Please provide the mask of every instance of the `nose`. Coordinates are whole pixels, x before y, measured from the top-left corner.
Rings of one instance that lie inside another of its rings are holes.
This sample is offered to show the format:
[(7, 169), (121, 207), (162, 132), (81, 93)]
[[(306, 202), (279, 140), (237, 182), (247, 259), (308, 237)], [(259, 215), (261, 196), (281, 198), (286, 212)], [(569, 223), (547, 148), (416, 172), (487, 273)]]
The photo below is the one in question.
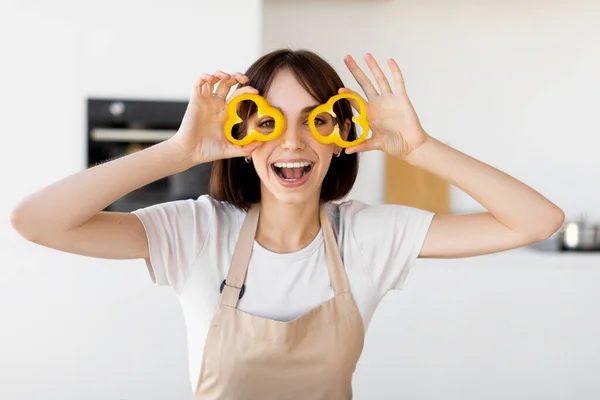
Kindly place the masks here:
[(305, 144), (304, 137), (304, 133), (301, 126), (300, 128), (295, 124), (287, 125), (284, 131), (281, 136), (281, 146), (285, 149), (291, 151), (300, 150), (304, 148)]

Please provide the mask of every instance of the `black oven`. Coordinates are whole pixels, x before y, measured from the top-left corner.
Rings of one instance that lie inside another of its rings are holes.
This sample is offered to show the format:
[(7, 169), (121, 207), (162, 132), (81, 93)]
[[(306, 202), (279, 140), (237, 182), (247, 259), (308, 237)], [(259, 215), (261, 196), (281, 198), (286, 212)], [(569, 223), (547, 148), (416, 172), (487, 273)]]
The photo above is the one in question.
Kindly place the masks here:
[[(91, 98), (87, 100), (87, 163), (89, 167), (141, 150), (170, 138), (179, 128), (187, 106), (187, 101), (113, 99)], [(144, 207), (173, 200), (194, 199), (201, 195), (208, 193), (212, 163), (206, 163), (151, 183), (119, 199), (105, 209), (105, 211), (129, 212)]]

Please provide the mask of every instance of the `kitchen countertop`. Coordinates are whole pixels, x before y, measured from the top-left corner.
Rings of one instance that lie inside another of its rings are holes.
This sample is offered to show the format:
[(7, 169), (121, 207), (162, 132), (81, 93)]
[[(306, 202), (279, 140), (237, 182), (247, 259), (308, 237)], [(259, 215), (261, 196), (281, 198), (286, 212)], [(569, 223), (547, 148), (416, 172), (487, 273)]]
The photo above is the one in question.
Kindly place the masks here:
[(527, 246), (507, 251), (480, 256), (451, 259), (417, 259), (418, 265), (431, 266), (455, 265), (464, 267), (473, 266), (508, 266), (512, 265), (519, 266), (525, 265), (543, 268), (556, 266), (561, 268), (566, 267), (570, 268), (575, 267), (596, 267), (600, 269), (600, 251), (591, 252), (579, 251), (561, 251), (543, 250), (548, 247), (544, 244), (539, 245)]

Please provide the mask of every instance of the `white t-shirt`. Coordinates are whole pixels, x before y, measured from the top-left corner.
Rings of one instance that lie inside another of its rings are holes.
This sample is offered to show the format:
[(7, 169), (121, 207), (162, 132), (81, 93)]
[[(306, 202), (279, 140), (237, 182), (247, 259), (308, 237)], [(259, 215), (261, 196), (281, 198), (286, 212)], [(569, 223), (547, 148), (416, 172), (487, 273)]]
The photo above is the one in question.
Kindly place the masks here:
[[(146, 262), (153, 282), (158, 285), (166, 285), (173, 289), (181, 305), (187, 328), (190, 382), (194, 389), (199, 375), (205, 340), (220, 294), (220, 286), (227, 274), (238, 233), (245, 216), (244, 212), (228, 204), (204, 195), (195, 200), (181, 200), (164, 203), (133, 211), (142, 222), (148, 238), (150, 257)], [(407, 275), (421, 248), (434, 213), (402, 205), (368, 205), (358, 201), (350, 200), (339, 203), (330, 203), (325, 206), (331, 219), (352, 292), (363, 319), (366, 330), (379, 303), (388, 290), (402, 288)], [(288, 322), (333, 297), (326, 261), (321, 230), (308, 246), (294, 253), (280, 254), (270, 252), (255, 242), (245, 282), (245, 293), (238, 303), (238, 308), (246, 313)]]

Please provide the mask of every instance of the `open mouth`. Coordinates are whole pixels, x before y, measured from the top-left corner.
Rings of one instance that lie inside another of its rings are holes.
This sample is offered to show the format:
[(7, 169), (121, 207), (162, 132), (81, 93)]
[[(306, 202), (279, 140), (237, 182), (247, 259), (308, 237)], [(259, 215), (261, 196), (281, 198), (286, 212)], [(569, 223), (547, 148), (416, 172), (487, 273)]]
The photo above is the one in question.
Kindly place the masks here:
[(314, 163), (307, 161), (300, 161), (296, 162), (276, 162), (271, 165), (272, 170), (279, 179), (280, 182), (287, 186), (297, 186), (304, 183), (308, 179), (309, 175), (312, 170)]

